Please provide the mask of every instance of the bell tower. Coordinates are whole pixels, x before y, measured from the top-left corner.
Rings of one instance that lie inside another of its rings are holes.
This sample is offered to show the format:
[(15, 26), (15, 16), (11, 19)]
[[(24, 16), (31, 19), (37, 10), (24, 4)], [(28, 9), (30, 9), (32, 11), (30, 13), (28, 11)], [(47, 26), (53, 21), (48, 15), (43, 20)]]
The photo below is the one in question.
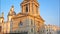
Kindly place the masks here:
[(38, 0), (24, 0), (21, 4), (22, 9), (22, 13), (27, 14), (33, 15), (34, 16), (38, 16), (39, 14), (39, 9), (38, 11), (39, 5), (37, 1)]
[(8, 21), (11, 21), (12, 17), (16, 15), (15, 11), (14, 10), (14, 6), (12, 5), (10, 9), (10, 12), (8, 14)]
[(3, 31), (3, 27), (4, 19), (4, 13), (3, 11), (0, 17), (0, 33), (4, 32)]

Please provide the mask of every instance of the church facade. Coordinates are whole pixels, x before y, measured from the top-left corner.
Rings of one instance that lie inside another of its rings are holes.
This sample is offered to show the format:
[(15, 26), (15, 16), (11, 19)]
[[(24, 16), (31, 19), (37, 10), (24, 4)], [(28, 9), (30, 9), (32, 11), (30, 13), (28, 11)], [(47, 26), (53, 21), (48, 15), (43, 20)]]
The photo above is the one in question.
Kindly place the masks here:
[[(20, 13), (16, 14), (14, 11), (14, 6), (11, 7), (9, 12), (8, 15), (8, 19), (6, 23), (4, 21), (4, 17), (1, 18), (0, 16), (0, 22), (1, 20), (0, 25), (1, 23), (0, 28), (0, 32), (3, 31), (1, 32), (8, 33), (21, 33), (25, 34), (23, 33), (30, 34), (39, 34), (40, 30), (44, 28), (44, 21), (40, 15), (39, 12), (39, 4), (37, 0), (23, 0), (23, 2), (19, 5), (21, 5), (22, 11)], [(2, 26), (1, 27), (1, 25), (2, 25)]]

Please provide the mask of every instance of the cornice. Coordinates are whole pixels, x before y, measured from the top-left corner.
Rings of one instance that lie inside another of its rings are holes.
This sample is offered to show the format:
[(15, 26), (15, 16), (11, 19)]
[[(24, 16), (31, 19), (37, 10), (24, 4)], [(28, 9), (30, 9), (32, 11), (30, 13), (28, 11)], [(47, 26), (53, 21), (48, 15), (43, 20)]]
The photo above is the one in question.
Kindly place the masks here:
[[(37, 16), (29, 15), (31, 14), (27, 14), (19, 13), (21, 14), (17, 14), (17, 16), (13, 17), (13, 19), (20, 18), (28, 16), (35, 18), (36, 18), (43, 21), (44, 23), (44, 21), (40, 15), (39, 18)], [(23, 16), (18, 16), (21, 15)]]

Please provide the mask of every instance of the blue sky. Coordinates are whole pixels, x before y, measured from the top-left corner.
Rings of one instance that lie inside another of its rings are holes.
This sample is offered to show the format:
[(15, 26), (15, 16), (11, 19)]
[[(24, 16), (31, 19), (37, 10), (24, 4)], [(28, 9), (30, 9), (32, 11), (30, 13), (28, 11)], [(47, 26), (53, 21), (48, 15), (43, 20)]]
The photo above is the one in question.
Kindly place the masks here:
[[(59, 0), (38, 0), (39, 4), (40, 4), (39, 8), (40, 14), (45, 21), (44, 23), (47, 24), (57, 25), (58, 27), (59, 23)], [(17, 13), (21, 12), (21, 8), (20, 3), (24, 0), (0, 0), (0, 15), (2, 11), (3, 13), (4, 11), (4, 15), (5, 21), (7, 20), (7, 16), (10, 9), (12, 5), (14, 5), (14, 9), (16, 13)]]

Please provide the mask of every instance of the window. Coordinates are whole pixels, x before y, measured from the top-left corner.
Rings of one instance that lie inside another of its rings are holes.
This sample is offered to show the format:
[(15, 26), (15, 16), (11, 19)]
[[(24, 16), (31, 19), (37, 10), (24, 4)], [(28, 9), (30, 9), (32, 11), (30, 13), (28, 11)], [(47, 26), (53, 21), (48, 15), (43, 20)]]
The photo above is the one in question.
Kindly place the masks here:
[(28, 5), (26, 5), (26, 12), (28, 12)]
[(32, 27), (31, 32), (33, 32), (33, 28)]
[(12, 30), (13, 23), (12, 19), (10, 22), (10, 27)]
[(48, 34), (53, 34), (51, 32)]
[(36, 5), (36, 12), (38, 15), (38, 7)]
[(47, 30), (48, 32), (48, 29)]
[(48, 34), (48, 33), (47, 32), (47, 34)]
[(23, 24), (20, 20), (19, 26), (22, 26)]
[(33, 20), (31, 18), (31, 25), (33, 25)]
[(3, 24), (3, 19), (2, 22)]
[(2, 29), (2, 28), (0, 25), (0, 33)]

